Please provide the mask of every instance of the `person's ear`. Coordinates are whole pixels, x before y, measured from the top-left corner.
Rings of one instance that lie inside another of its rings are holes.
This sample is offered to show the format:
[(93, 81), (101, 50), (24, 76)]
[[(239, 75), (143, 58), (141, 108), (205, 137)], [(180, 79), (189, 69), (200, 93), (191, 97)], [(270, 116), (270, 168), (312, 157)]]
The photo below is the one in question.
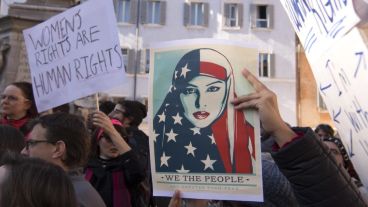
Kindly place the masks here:
[(29, 110), (32, 106), (32, 101), (27, 99), (28, 100), (25, 100), (26, 111), (27, 110)]
[(66, 150), (66, 146), (64, 142), (65, 141), (58, 140), (60, 141), (58, 141), (54, 144), (55, 148), (53, 152), (52, 158), (59, 158), (63, 159), (64, 155), (65, 157)]

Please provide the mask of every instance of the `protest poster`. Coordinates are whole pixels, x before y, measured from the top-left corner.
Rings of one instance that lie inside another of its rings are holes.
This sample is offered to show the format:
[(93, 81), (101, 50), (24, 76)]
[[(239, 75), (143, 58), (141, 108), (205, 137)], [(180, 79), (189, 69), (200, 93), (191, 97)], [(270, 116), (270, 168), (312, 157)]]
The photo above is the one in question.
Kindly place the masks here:
[(368, 169), (366, 165), (368, 158), (368, 100), (364, 91), (368, 87), (368, 83), (367, 79), (368, 75), (368, 50), (360, 34), (359, 30), (355, 28), (344, 37), (337, 42), (336, 46), (330, 48), (322, 58), (313, 64), (314, 68), (319, 68), (316, 78), (317, 85), (321, 94), (324, 99), (335, 125), (338, 130), (350, 158), (363, 183), (368, 186)]
[(295, 31), (298, 35), (299, 39), (303, 46), (309, 62), (316, 60), (328, 49), (332, 46), (335, 41), (342, 37), (360, 21), (359, 17), (355, 14), (352, 0), (342, 0), (320, 1), (322, 0), (308, 1), (280, 0), (283, 6), (288, 15), (292, 25)]
[(80, 5), (76, 6), (50, 18), (46, 21), (23, 31), (28, 57), (34, 94), (38, 111), (41, 112), (51, 108), (97, 92), (109, 89), (122, 83), (125, 77), (123, 60), (118, 35), (116, 20), (114, 13), (114, 9), (112, 0), (101, 1), (99, 0), (90, 0)]
[[(367, 46), (360, 31), (356, 26), (361, 20), (355, 12), (354, 8), (353, 1), (334, 0), (324, 4), (320, 1), (302, 1), (282, 0), (281, 2), (285, 9), (304, 48), (308, 61), (311, 66), (319, 91), (327, 107), (351, 160), (364, 185), (368, 187), (368, 169), (365, 164), (368, 160), (368, 100), (365, 96), (364, 90), (368, 87), (367, 77), (368, 73), (367, 60), (368, 62), (368, 55)], [(314, 31), (313, 35), (310, 31)]]
[(188, 198), (224, 200), (238, 200), (263, 201), (263, 197), (259, 132), (259, 116), (254, 110), (236, 111), (230, 102), (234, 97), (248, 94), (253, 91), (252, 87), (242, 75), (241, 70), (246, 67), (255, 74), (258, 62), (256, 49), (242, 44), (226, 41), (202, 39), (193, 39), (154, 44), (151, 49), (149, 111), (151, 119), (150, 126), (150, 146), (153, 187), (155, 196), (172, 196), (175, 189), (182, 190), (182, 197)]

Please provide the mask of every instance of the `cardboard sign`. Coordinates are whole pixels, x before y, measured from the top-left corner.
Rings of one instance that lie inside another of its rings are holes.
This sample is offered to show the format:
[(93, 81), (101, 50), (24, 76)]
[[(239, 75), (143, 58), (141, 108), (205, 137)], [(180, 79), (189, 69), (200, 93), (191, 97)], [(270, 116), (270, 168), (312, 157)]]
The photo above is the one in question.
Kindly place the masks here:
[(103, 1), (97, 0), (91, 0), (83, 4), (72, 8), (51, 18), (48, 20), (29, 29), (23, 30), (27, 51), (29, 64), (31, 71), (32, 85), (38, 111), (41, 112), (51, 108), (97, 92), (111, 88), (118, 85), (123, 82), (125, 77), (123, 60), (118, 35), (112, 0)]
[(245, 47), (238, 43), (232, 45), (228, 42), (211, 40), (192, 40), (168, 42), (157, 44), (151, 49), (150, 82), (149, 113), (152, 118), (150, 126), (150, 142), (151, 164), (154, 195), (159, 196), (172, 196), (175, 189), (181, 189), (183, 198), (190, 198), (224, 200), (244, 200), (263, 201), (259, 129), (259, 121), (258, 114), (253, 111), (237, 111), (229, 101), (235, 97), (250, 93), (253, 89), (245, 78), (241, 75), (241, 70), (246, 67), (256, 74), (257, 62), (257, 49)]

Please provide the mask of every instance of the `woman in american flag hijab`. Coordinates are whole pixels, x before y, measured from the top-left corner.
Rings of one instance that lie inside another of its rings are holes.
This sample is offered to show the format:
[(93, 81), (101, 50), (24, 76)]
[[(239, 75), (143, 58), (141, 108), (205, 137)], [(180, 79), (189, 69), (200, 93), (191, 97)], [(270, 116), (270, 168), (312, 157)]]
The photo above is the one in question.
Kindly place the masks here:
[[(229, 102), (235, 97), (233, 71), (231, 64), (224, 55), (215, 50), (207, 48), (191, 50), (183, 56), (177, 64), (172, 77), (172, 84), (162, 104), (153, 119), (155, 160), (156, 172), (199, 173), (203, 172), (210, 173), (244, 173), (249, 174), (253, 173), (251, 157), (255, 158), (254, 145), (254, 128), (245, 118), (244, 112), (235, 110)], [(248, 151), (251, 143), (253, 152)]]

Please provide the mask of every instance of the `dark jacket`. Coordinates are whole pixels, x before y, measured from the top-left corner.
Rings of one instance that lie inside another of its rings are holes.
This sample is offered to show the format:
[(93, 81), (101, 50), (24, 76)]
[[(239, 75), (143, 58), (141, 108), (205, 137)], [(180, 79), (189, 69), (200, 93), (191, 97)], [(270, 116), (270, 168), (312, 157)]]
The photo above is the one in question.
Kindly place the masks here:
[[(107, 207), (114, 207), (114, 201), (120, 200), (122, 202), (126, 205), (136, 206), (135, 202), (135, 197), (140, 183), (145, 177), (145, 172), (142, 165), (138, 161), (136, 154), (133, 150), (131, 150), (113, 159), (109, 160), (105, 160), (98, 158), (90, 160), (87, 166), (86, 173), (86, 177), (91, 183), (99, 193), (105, 202)], [(117, 186), (114, 186), (117, 182), (119, 186), (119, 192), (116, 192)], [(120, 176), (117, 181), (116, 176)], [(114, 197), (114, 193), (117, 197)]]
[(151, 206), (155, 206), (153, 203), (153, 195), (152, 186), (151, 173), (150, 162), (149, 143), (149, 139), (147, 135), (141, 130), (138, 127), (132, 126), (127, 129), (127, 130), (130, 136), (129, 136), (127, 140), (126, 140), (132, 149), (134, 151), (135, 151), (142, 166), (143, 166), (147, 176), (146, 177), (143, 182), (141, 182), (139, 190), (139, 196), (134, 199), (139, 200), (140, 204), (136, 207), (140, 206), (144, 207)]
[(315, 133), (309, 128), (294, 128), (294, 131), (303, 135), (280, 149), (279, 151), (272, 153), (274, 159), (280, 170), (290, 182), (293, 188), (295, 196), (301, 206), (326, 207), (356, 207), (367, 206), (364, 202), (359, 192), (348, 173), (343, 169), (337, 165), (328, 148), (315, 137)]

